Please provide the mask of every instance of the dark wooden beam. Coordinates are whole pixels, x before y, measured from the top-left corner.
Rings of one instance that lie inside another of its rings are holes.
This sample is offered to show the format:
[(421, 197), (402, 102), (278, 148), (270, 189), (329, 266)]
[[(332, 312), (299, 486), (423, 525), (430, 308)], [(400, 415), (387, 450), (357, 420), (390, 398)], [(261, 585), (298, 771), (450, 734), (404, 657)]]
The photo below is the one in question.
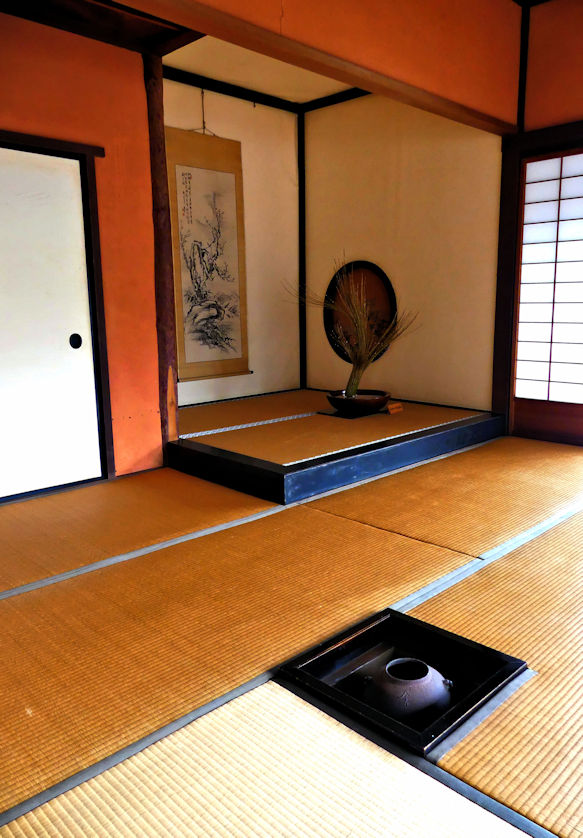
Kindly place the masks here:
[(306, 299), (307, 283), (306, 240), (306, 185), (305, 162), (305, 118), (303, 113), (298, 113), (297, 118), (297, 154), (298, 176), (298, 294), (299, 302), (298, 306), (299, 328), (299, 385), (302, 389), (307, 387), (307, 303)]
[(35, 0), (0, 0), (0, 11), (6, 13), (134, 51), (163, 55), (200, 38), (202, 34), (170, 22), (136, 10), (111, 0)]
[(350, 88), (327, 96), (317, 98), (304, 103), (301, 107), (304, 113), (339, 104), (369, 95), (369, 92), (358, 88)]
[(517, 127), (519, 132), (523, 132), (525, 125), (526, 94), (527, 88), (528, 55), (529, 47), (530, 23), (530, 6), (523, 6), (521, 13), (521, 31), (519, 72), (518, 93), (517, 116)]
[(175, 338), (175, 320), (172, 245), (164, 127), (162, 62), (160, 56), (144, 55), (143, 60), (149, 124), (155, 258), (155, 280), (156, 322), (158, 341), (160, 411), (163, 447), (169, 440), (177, 438), (177, 360)]
[(283, 98), (253, 90), (242, 86), (201, 75), (170, 66), (164, 64), (163, 75), (165, 79), (194, 87), (258, 104), (293, 113), (297, 113), (302, 109), (302, 105)]

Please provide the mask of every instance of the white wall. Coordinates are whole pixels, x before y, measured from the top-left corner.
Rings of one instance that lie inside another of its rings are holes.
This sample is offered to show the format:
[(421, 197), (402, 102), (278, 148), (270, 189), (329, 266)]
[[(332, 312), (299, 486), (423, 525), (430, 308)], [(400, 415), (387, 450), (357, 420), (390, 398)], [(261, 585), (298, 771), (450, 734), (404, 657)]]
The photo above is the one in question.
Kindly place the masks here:
[[(399, 307), (419, 312), (416, 330), (401, 339), (365, 373), (361, 386), (387, 389), (398, 398), (490, 409), (500, 183), (501, 143), (497, 137), (377, 96), (368, 97), (307, 114), (307, 270), (309, 291), (322, 296), (333, 274), (335, 260), (365, 259), (376, 263), (388, 274), (396, 291)], [(345, 386), (350, 367), (332, 352), (324, 335), (321, 309), (308, 308), (308, 385), (327, 389)]]
[[(298, 205), (296, 117), (292, 114), (221, 95), (204, 92), (206, 126), (219, 136), (241, 141), (244, 197), (248, 322), (249, 368), (254, 374), (178, 383), (179, 404), (184, 405), (219, 399), (230, 398), (299, 387), (299, 342), (297, 300), (283, 288), (297, 289), (298, 269)], [(201, 128), (201, 91), (190, 86), (164, 81), (165, 123), (185, 130)]]

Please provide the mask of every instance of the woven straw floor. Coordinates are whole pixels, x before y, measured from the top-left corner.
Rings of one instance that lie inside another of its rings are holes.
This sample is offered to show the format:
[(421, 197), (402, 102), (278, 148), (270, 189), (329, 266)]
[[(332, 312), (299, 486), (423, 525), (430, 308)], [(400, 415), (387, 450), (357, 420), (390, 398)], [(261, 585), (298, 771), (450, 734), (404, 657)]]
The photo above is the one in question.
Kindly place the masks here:
[(187, 533), (246, 517), (275, 506), (269, 502), (168, 469), (160, 469), (90, 486), (0, 506), (0, 590), (5, 590), (104, 559), (168, 540)]
[(230, 690), (324, 638), (381, 609), (468, 561), (463, 555), (299, 506), (254, 522), (216, 533), (0, 602), (0, 692), (4, 698), (0, 722), (0, 811), (5, 810)]
[(391, 414), (378, 414), (353, 421), (330, 416), (316, 415), (281, 423), (237, 430), (205, 436), (203, 443), (230, 451), (284, 465), (350, 449), (414, 432), (457, 421), (477, 415), (476, 411), (471, 411), (417, 404), (404, 404), (402, 412)]
[(271, 420), (330, 408), (325, 393), (313, 390), (298, 390), (267, 395), (181, 408), (179, 412), (179, 434), (192, 434), (215, 429)]
[(383, 750), (271, 682), (210, 713), (130, 759), (0, 829), (1, 838), (101, 838), (105, 835), (130, 836), (256, 836), (279, 838), (368, 838), (384, 836), (403, 838), (520, 838), (521, 832)]
[(471, 734), (442, 758), (440, 766), (564, 838), (579, 838), (583, 833), (583, 691), (580, 684), (583, 674), (583, 568), (581, 548), (583, 541), (583, 514), (579, 514), (411, 612), (415, 616), (526, 660), (539, 674), (521, 688)]
[(576, 500), (583, 500), (583, 448), (524, 439), (505, 437), (475, 449), (384, 478), (313, 502), (313, 508), (460, 551), (475, 557), (534, 526)]

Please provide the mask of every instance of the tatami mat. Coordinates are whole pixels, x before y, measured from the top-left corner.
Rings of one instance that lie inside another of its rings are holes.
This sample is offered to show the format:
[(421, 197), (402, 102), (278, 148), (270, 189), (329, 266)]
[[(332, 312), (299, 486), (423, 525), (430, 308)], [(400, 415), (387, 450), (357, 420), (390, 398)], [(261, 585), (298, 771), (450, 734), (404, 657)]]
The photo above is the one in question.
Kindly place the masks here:
[(405, 403), (401, 412), (393, 414), (378, 414), (353, 420), (344, 419), (332, 416), (316, 415), (281, 423), (237, 430), (204, 436), (204, 444), (284, 465), (310, 459), (461, 420), (478, 415), (475, 411), (410, 403)]
[(0, 691), (4, 699), (0, 721), (0, 811), (5, 810), (249, 680), (300, 651), (384, 607), (466, 562), (466, 556), (299, 506), (273, 516), (213, 534), (0, 602)]
[(311, 507), (388, 530), (478, 556), (527, 530), (576, 500), (583, 501), (583, 448), (518, 438), (504, 437), (474, 449), (314, 501)]
[(269, 421), (286, 417), (315, 412), (331, 408), (324, 392), (313, 390), (297, 390), (239, 399), (185, 407), (179, 409), (179, 431), (180, 435), (199, 433), (215, 429), (252, 423)]
[(368, 741), (274, 683), (269, 683), (210, 713), (139, 754), (0, 829), (2, 838), (101, 838), (105, 835), (128, 836), (234, 836), (341, 838), (468, 838), (520, 838), (521, 832)]
[(85, 487), (0, 506), (0, 591), (22, 585), (114, 556), (168, 540), (194, 531), (246, 517), (276, 506), (266, 501), (168, 469), (160, 469)]
[(579, 838), (583, 833), (583, 668), (583, 514), (579, 514), (511, 554), (489, 565), (473, 576), (410, 612), (412, 615), (526, 660), (539, 674), (522, 687), (474, 731), (440, 760), (441, 767), (564, 838)]

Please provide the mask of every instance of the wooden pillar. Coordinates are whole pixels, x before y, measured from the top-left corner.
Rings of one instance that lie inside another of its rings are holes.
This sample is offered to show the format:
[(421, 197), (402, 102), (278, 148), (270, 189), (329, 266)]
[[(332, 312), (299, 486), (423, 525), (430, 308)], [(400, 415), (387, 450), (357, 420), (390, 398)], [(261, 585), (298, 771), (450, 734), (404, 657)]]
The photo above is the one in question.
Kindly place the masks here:
[(155, 284), (156, 316), (159, 362), (159, 383), (162, 444), (177, 438), (177, 363), (175, 337), (175, 318), (169, 197), (167, 176), (164, 125), (162, 60), (159, 56), (144, 54), (143, 61), (149, 125), (155, 257)]

